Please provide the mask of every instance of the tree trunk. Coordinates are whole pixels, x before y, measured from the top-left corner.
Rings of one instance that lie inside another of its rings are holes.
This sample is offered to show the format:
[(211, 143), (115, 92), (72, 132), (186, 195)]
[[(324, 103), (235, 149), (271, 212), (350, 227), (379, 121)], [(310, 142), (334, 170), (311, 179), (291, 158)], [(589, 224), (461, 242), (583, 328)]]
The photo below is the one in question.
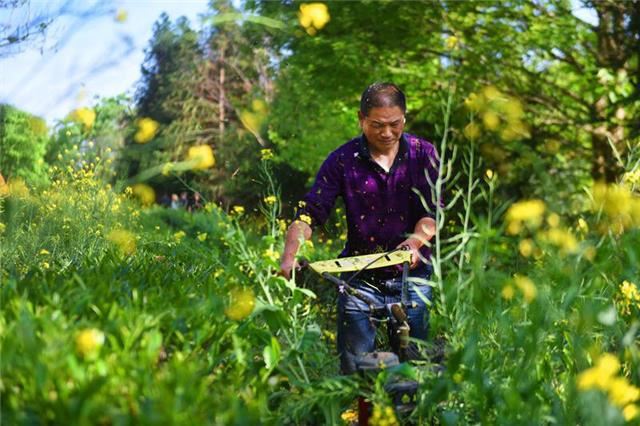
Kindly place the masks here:
[[(619, 154), (623, 154), (625, 149), (624, 139), (629, 136), (631, 124), (627, 118), (623, 104), (619, 102), (613, 104), (609, 102), (608, 91), (613, 89), (605, 84), (605, 92), (592, 106), (591, 121), (593, 125), (591, 129), (592, 149), (592, 162), (591, 175), (595, 181), (615, 182), (624, 171), (613, 149)], [(629, 22), (635, 23), (638, 19), (639, 7), (640, 3), (636, 4), (628, 2), (595, 1), (593, 5), (598, 15), (598, 24), (596, 30), (598, 43), (597, 48), (597, 57), (598, 67), (606, 69), (613, 74), (624, 70), (627, 74), (631, 56), (635, 51), (633, 47), (638, 45), (637, 41), (632, 41), (628, 38), (633, 31), (632, 25), (626, 27)]]

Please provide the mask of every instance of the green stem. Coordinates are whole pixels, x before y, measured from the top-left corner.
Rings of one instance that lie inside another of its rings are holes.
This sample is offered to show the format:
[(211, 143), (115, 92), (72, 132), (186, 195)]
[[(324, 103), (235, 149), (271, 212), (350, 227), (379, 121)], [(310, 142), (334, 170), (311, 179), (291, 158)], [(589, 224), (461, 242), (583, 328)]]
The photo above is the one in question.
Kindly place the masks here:
[(444, 113), (444, 128), (440, 151), (440, 159), (438, 171), (438, 177), (435, 184), (436, 212), (435, 257), (433, 262), (434, 274), (437, 280), (436, 282), (439, 291), (441, 308), (446, 317), (447, 314), (446, 299), (442, 275), (442, 266), (441, 261), (442, 257), (441, 242), (441, 230), (443, 226), (445, 217), (444, 209), (440, 202), (443, 189), (443, 180), (446, 156), (449, 128), (449, 122), (453, 97), (453, 91), (449, 90)]
[[(469, 225), (470, 215), (472, 200), (473, 177), (474, 161), (474, 150), (473, 146), (470, 146), (470, 155), (468, 175), (467, 190), (465, 210), (465, 216), (463, 226), (463, 234), (467, 236)], [(459, 299), (459, 294), (461, 290), (462, 276), (462, 270), (464, 262), (464, 256), (467, 251), (463, 248), (460, 253), (458, 264), (458, 301)], [(462, 244), (466, 244), (464, 238)]]

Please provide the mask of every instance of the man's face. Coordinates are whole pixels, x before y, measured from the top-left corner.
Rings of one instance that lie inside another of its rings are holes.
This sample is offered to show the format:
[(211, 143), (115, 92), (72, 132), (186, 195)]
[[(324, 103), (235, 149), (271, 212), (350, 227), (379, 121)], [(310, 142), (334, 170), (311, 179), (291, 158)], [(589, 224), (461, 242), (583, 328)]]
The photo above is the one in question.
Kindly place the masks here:
[(405, 118), (401, 108), (397, 106), (391, 107), (378, 107), (372, 108), (367, 116), (364, 116), (362, 112), (359, 112), (359, 119), (362, 130), (368, 141), (371, 150), (379, 152), (385, 152), (390, 150), (398, 143), (404, 129)]

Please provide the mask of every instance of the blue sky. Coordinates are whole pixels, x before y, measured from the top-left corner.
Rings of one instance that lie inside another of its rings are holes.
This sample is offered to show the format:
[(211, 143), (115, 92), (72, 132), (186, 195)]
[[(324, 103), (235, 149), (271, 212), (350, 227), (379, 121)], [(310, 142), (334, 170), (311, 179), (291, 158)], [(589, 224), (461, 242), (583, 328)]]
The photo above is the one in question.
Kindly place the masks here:
[[(92, 5), (86, 1), (55, 1), (31, 0), (29, 10), (15, 10), (10, 13), (4, 12), (0, 13), (0, 21), (15, 25), (28, 17), (32, 19), (41, 13), (51, 12), (67, 4), (74, 10), (101, 12), (100, 16), (94, 18), (66, 15), (56, 19), (47, 33), (46, 40), (37, 42), (25, 48), (23, 52), (8, 57), (0, 58), (0, 103), (8, 103), (46, 119), (51, 124), (64, 117), (74, 108), (93, 105), (98, 97), (112, 96), (125, 92), (133, 94), (135, 84), (140, 76), (140, 67), (144, 59), (144, 51), (152, 34), (153, 24), (164, 10), (173, 20), (180, 16), (187, 16), (195, 29), (200, 27), (199, 16), (207, 11), (207, 0), (128, 0), (98, 1)], [(127, 16), (125, 22), (119, 22), (115, 19), (118, 11), (125, 11)]]

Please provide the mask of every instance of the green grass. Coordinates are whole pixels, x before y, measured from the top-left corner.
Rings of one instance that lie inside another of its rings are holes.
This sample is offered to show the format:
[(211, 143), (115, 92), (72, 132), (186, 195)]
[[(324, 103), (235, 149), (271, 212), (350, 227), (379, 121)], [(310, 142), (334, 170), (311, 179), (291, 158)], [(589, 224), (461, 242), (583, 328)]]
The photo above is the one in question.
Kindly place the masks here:
[[(0, 355), (2, 421), (7, 424), (341, 424), (340, 416), (360, 393), (367, 395), (380, 407), (389, 403), (380, 386), (363, 383), (360, 378), (338, 376), (334, 340), (335, 292), (311, 275), (291, 282), (278, 276), (275, 256), (282, 248), (279, 203), (262, 205), (262, 217), (228, 214), (213, 205), (196, 214), (159, 208), (141, 209), (132, 200), (105, 187), (92, 177), (76, 179), (68, 175), (52, 187), (2, 199)], [(419, 404), (411, 419), (416, 423), (457, 424), (477, 423), (500, 424), (624, 424), (622, 412), (606, 391), (577, 389), (577, 378), (605, 352), (614, 354), (623, 366), (616, 376), (639, 386), (638, 304), (631, 303), (627, 312), (620, 286), (624, 280), (639, 284), (640, 232), (631, 226), (619, 235), (601, 232), (606, 213), (576, 211), (574, 218), (562, 218), (561, 226), (579, 237), (577, 246), (568, 254), (559, 243), (549, 239), (548, 209), (540, 225), (525, 227), (518, 236), (504, 233), (503, 214), (506, 206), (491, 207), (491, 213), (471, 210), (466, 227), (442, 230), (442, 257), (457, 249), (463, 257), (441, 262), (440, 293), (432, 310), (432, 335), (446, 341), (445, 371), (438, 375), (418, 366), (397, 372), (420, 380)], [(312, 259), (334, 258), (338, 244), (325, 243), (330, 236), (317, 237), (304, 255)], [(78, 335), (93, 328), (106, 338), (91, 354), (78, 345)], [(112, 229), (127, 229), (135, 242), (135, 251), (124, 250), (107, 237)], [(528, 257), (519, 253), (520, 240), (529, 238), (539, 250)], [(528, 277), (535, 288), (534, 297), (514, 280), (514, 274)], [(580, 231), (568, 221), (582, 216), (591, 230)], [(463, 246), (448, 238), (463, 233), (471, 236)], [(488, 182), (479, 182), (488, 195)]]

